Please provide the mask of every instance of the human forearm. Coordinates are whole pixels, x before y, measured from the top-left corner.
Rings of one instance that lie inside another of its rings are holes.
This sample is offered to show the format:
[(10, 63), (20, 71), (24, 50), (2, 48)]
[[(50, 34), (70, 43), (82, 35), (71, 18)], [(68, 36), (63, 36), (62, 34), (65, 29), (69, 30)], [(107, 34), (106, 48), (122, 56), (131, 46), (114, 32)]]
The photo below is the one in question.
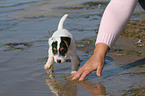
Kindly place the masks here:
[(138, 0), (111, 0), (107, 7), (106, 8), (103, 15), (97, 37), (96, 44), (99, 43), (104, 43), (106, 44), (111, 48), (115, 42), (116, 41), (123, 30), (125, 26), (133, 12), (133, 10), (134, 10)]

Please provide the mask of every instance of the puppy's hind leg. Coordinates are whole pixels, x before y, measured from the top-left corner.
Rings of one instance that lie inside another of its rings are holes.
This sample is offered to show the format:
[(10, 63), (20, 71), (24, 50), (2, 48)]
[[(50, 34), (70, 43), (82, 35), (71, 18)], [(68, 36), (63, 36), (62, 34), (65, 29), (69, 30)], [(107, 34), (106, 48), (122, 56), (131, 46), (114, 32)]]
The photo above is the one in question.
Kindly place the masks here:
[(75, 74), (77, 71), (80, 65), (80, 60), (77, 54), (73, 54), (75, 55), (70, 56), (72, 64), (71, 74)]

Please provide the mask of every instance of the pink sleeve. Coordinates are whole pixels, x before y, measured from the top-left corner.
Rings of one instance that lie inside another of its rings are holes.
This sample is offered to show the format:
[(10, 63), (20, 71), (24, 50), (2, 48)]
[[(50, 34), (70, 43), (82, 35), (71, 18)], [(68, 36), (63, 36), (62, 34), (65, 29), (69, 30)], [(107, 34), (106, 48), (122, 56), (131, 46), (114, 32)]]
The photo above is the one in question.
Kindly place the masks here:
[(98, 33), (96, 41), (96, 45), (98, 43), (104, 43), (106, 44), (111, 48), (115, 42), (116, 41), (123, 30), (125, 26), (128, 21), (134, 10), (138, 0), (111, 0), (107, 7), (106, 8), (102, 17), (101, 24), (100, 22), (100, 27)]

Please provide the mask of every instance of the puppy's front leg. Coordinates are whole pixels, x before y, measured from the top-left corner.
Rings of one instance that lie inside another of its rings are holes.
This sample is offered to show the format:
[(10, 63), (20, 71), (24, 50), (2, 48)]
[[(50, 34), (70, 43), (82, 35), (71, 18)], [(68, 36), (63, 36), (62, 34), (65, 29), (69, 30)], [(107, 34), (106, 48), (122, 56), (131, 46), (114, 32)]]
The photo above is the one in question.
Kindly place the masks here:
[(45, 65), (44, 64), (44, 69), (50, 71), (48, 72), (53, 72), (53, 56), (51, 50), (49, 48), (49, 56), (47, 61)]

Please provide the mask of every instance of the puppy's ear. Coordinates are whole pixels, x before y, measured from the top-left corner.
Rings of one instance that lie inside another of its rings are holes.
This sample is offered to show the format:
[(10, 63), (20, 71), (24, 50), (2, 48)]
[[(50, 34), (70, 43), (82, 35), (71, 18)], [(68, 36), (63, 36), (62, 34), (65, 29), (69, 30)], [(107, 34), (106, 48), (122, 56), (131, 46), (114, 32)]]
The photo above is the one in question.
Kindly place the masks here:
[(67, 47), (69, 47), (71, 42), (71, 38), (69, 37), (61, 37), (61, 41), (65, 43)]

